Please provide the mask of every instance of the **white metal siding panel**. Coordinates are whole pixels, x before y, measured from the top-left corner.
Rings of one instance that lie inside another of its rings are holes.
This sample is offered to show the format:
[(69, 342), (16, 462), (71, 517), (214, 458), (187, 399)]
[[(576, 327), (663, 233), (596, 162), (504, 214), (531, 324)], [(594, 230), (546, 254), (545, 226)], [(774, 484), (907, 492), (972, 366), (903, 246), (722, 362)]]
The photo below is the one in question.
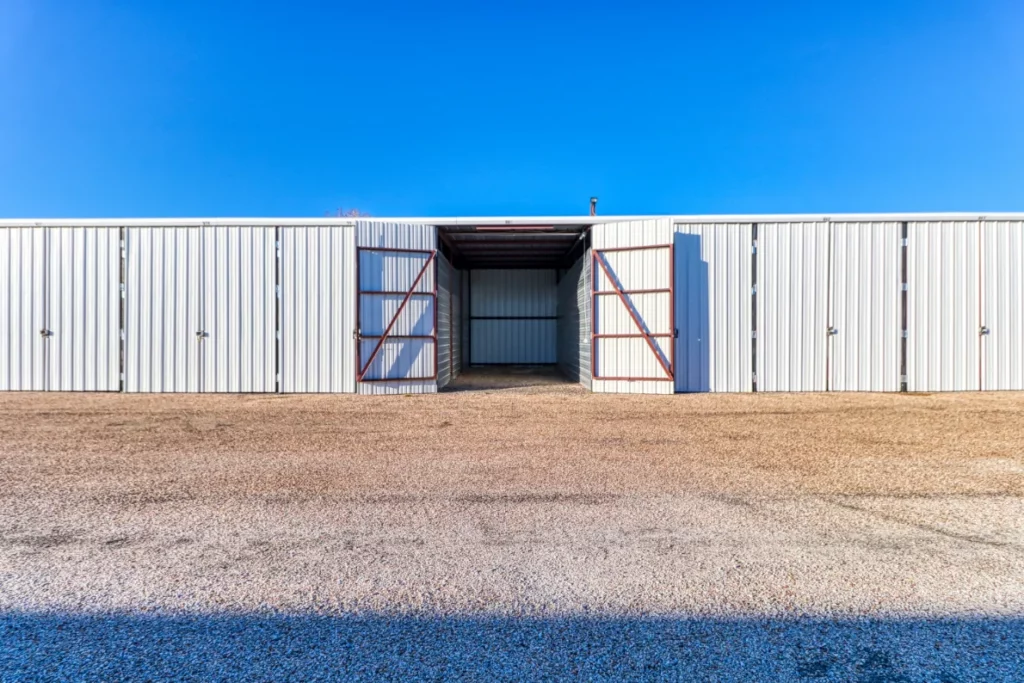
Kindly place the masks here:
[(912, 222), (908, 224), (908, 391), (959, 391), (979, 389), (979, 337), (978, 256), (979, 226), (977, 221), (949, 221), (945, 222)]
[(827, 341), (829, 226), (824, 222), (802, 223), (765, 223), (758, 226), (757, 271), (757, 391), (780, 392), (824, 391), (826, 383), (826, 349)]
[(1024, 222), (994, 221), (981, 223), (982, 250), (981, 254), (982, 294), (981, 324), (989, 329), (989, 333), (981, 338), (982, 388), (986, 390), (1024, 390)]
[(276, 392), (276, 268), (275, 229), (271, 227), (213, 226), (203, 228), (203, 260), (201, 325), (205, 335), (200, 345), (201, 372), (200, 391), (221, 393), (256, 392)]
[(896, 222), (844, 223), (832, 223), (831, 306), (829, 325), (837, 332), (829, 338), (830, 391), (898, 391), (900, 384), (900, 224)]
[[(428, 258), (428, 254), (421, 254), (381, 251), (361, 251), (358, 258), (359, 302), (359, 334), (367, 337), (381, 334), (400, 304), (402, 297), (367, 294), (362, 292), (384, 291), (407, 292)], [(359, 394), (388, 394), (431, 393), (437, 391), (437, 379), (415, 379), (436, 375), (436, 351), (434, 340), (388, 339), (367, 369), (366, 379), (395, 379), (383, 382), (358, 382)], [(359, 248), (410, 249), (433, 253), (436, 248), (436, 227), (429, 225), (396, 223), (383, 221), (356, 221), (356, 241)], [(436, 333), (433, 297), (413, 295), (400, 316), (390, 334), (432, 334)], [(436, 264), (427, 269), (414, 291), (421, 294), (435, 291)], [(379, 340), (364, 338), (359, 342), (360, 364), (366, 365)]]
[(0, 391), (40, 391), (44, 389), (44, 339), (40, 333), (44, 326), (45, 291), (44, 287), (46, 230), (27, 227), (0, 228), (0, 353)]
[[(598, 338), (591, 350), (592, 369), (596, 375), (647, 378), (665, 378), (666, 373), (643, 338), (619, 339)], [(662, 289), (671, 287), (673, 268), (669, 249), (653, 249), (630, 252), (609, 252), (605, 254), (606, 263), (624, 289)], [(596, 225), (592, 228), (592, 247), (594, 251), (622, 247), (670, 245), (672, 238), (671, 218), (623, 221)], [(613, 294), (597, 296), (593, 318), (594, 332), (602, 334), (639, 333), (622, 302)], [(652, 333), (671, 332), (672, 298), (668, 293), (631, 296), (632, 303), (638, 310), (642, 321)], [(631, 381), (593, 379), (592, 391), (604, 393), (673, 393), (674, 382), (661, 380), (648, 381), (638, 380)], [(601, 267), (591, 264), (594, 291), (610, 291), (612, 287)], [(658, 337), (655, 345), (664, 358), (672, 359), (671, 338)]]
[(438, 269), (437, 315), (438, 337), (438, 388), (446, 386), (452, 381), (452, 356), (451, 291), (452, 267), (444, 256), (438, 253), (437, 257)]
[(120, 230), (116, 228), (82, 227), (46, 227), (48, 244), (46, 327), (51, 335), (47, 340), (46, 389), (56, 391), (119, 391), (120, 385)]
[(356, 299), (355, 228), (351, 226), (317, 226), (313, 227), (284, 227), (280, 229), (281, 245), (280, 269), (281, 297), (280, 319), (281, 334), (280, 351), (281, 391), (285, 393), (355, 393), (355, 309)]
[(200, 390), (199, 369), (199, 343), (196, 335), (200, 330), (201, 228), (139, 228), (126, 229), (126, 259), (127, 263), (125, 341), (125, 385), (128, 392), (196, 392)]
[[(471, 364), (548, 364), (557, 362), (557, 274), (555, 270), (475, 270), (471, 272)], [(479, 319), (480, 317), (521, 319)], [(525, 318), (551, 317), (547, 320)]]
[(723, 223), (719, 224), (679, 224), (675, 226), (675, 288), (677, 341), (675, 390), (679, 392), (748, 392), (752, 390), (752, 305), (751, 298), (752, 224)]

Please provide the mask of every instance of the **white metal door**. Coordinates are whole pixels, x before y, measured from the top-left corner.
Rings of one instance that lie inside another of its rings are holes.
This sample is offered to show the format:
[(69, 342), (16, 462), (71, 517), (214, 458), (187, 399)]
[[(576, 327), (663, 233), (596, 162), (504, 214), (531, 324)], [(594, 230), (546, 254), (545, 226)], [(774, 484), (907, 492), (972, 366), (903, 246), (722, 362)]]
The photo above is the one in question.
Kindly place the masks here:
[(46, 389), (45, 376), (46, 329), (44, 319), (46, 300), (44, 281), (48, 260), (45, 256), (46, 244), (46, 229), (25, 227), (0, 228), (0, 327), (0, 391), (40, 391)]
[(170, 227), (162, 228), (141, 228), (126, 229), (125, 354), (125, 389), (129, 392), (196, 392), (200, 390), (199, 353), (201, 327), (199, 311), (201, 282), (201, 228)]
[(666, 218), (598, 224), (592, 228), (592, 351), (593, 391), (611, 393), (672, 393), (674, 389), (673, 259), (672, 226)]
[(751, 299), (752, 277), (752, 223), (689, 224), (682, 223), (674, 226), (675, 294), (675, 325), (678, 330), (676, 349), (675, 391), (680, 392), (748, 392), (752, 390), (752, 314)]
[(355, 393), (355, 368), (356, 249), (354, 226), (323, 226), (319, 227), (281, 227), (280, 232), (280, 355), (281, 391), (287, 393)]
[(437, 391), (437, 305), (436, 230), (434, 226), (358, 220), (356, 228), (358, 287), (356, 374), (359, 394), (378, 394), (432, 393)]
[(276, 392), (276, 342), (277, 320), (276, 281), (276, 231), (275, 227), (211, 226), (202, 228), (202, 251), (199, 351), (200, 374), (199, 390), (203, 392), (262, 393)]
[(831, 290), (828, 336), (829, 391), (898, 392), (900, 384), (900, 224), (896, 222), (846, 223), (831, 223)]
[(981, 388), (987, 390), (1024, 390), (1024, 221), (992, 221), (981, 223), (981, 327), (979, 331), (981, 339)]
[(977, 221), (908, 222), (908, 341), (907, 362), (909, 391), (957, 391), (976, 390), (980, 388), (980, 343), (978, 247), (979, 241), (979, 225)]
[(109, 227), (47, 227), (46, 300), (46, 389), (54, 391), (118, 391), (120, 387), (120, 229)]
[(756, 254), (757, 268), (757, 304), (756, 323), (757, 363), (756, 378), (758, 391), (779, 392), (825, 391), (826, 385), (826, 352), (828, 329), (828, 222), (801, 222), (797, 223), (759, 223)]

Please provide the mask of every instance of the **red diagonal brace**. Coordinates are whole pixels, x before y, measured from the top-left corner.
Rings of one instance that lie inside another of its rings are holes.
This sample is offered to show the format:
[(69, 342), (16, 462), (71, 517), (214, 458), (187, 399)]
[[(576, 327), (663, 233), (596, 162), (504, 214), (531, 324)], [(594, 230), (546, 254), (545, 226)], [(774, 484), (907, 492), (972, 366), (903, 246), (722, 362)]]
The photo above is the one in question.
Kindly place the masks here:
[(626, 297), (622, 289), (619, 287), (605, 262), (604, 254), (600, 251), (596, 250), (596, 259), (634, 323), (669, 378), (675, 378), (672, 370), (666, 362), (654, 341), (653, 336), (645, 330), (644, 326), (637, 316), (632, 305)]
[(412, 296), (424, 274), (433, 262), (436, 252), (431, 252), (426, 262), (409, 289), (402, 301), (394, 316), (387, 326), (370, 356), (365, 365), (360, 371), (357, 379), (362, 382), (366, 373), (385, 342), (407, 303)]

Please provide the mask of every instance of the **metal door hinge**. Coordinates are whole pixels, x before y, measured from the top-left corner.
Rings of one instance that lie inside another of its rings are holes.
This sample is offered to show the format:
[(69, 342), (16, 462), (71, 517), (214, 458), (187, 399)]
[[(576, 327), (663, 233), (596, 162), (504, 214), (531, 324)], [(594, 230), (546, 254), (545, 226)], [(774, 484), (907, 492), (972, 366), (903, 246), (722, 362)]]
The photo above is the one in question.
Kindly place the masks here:
[(901, 238), (901, 246), (904, 247), (908, 247), (909, 243), (909, 242), (908, 238), (904, 237), (905, 238)]
[(909, 331), (907, 330), (902, 330), (901, 334), (902, 338), (909, 338)]
[(757, 339), (757, 331), (755, 330), (751, 332), (751, 338), (753, 339)]
[(909, 284), (905, 282), (901, 284), (901, 291), (905, 292), (909, 291)]

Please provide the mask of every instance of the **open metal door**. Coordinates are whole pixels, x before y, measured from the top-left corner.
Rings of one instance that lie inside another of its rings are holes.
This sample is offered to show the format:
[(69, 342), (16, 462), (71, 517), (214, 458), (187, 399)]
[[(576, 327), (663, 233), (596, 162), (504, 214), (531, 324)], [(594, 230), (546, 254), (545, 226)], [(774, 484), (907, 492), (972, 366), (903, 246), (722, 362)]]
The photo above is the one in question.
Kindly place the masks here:
[(674, 285), (673, 280), (674, 248), (671, 238), (671, 224), (666, 218), (601, 224), (593, 227), (592, 260), (593, 283), (591, 295), (593, 391), (613, 393), (674, 393), (674, 339), (676, 335), (674, 320)]
[(436, 229), (432, 226), (371, 221), (358, 221), (357, 230), (356, 256), (358, 288), (357, 303), (356, 377), (360, 394), (432, 393), (437, 391), (438, 350)]

